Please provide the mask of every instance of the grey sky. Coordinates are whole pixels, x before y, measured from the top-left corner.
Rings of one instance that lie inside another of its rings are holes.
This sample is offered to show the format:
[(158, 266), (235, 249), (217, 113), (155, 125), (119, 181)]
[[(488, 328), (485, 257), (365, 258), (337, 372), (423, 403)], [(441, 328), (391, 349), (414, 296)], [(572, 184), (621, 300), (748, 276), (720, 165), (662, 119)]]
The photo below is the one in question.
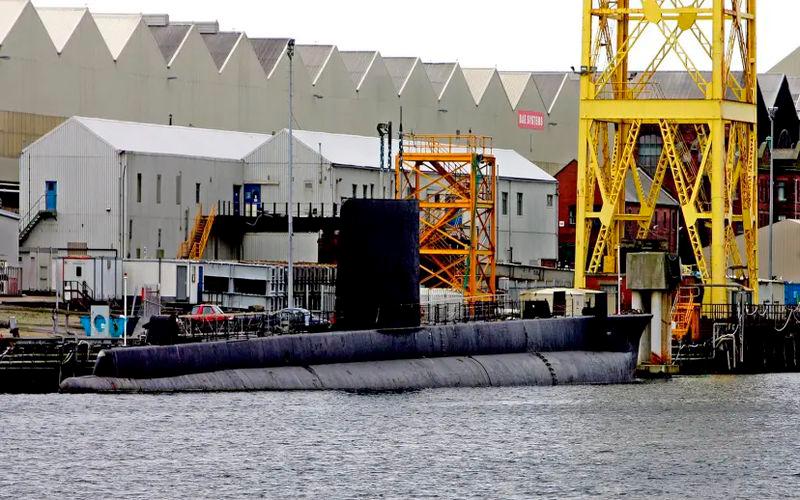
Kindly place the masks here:
[[(214, 0), (34, 0), (36, 6), (85, 6), (96, 12), (127, 12), (168, 13), (173, 20), (219, 20), (222, 29), (242, 30), (252, 37), (292, 36), (300, 43), (336, 44), (342, 50), (378, 50), (385, 56), (420, 56), (423, 60), (435, 62), (458, 60), (463, 66), (490, 67), (507, 70), (564, 70), (580, 62), (580, 29), (582, 0), (406, 0), (399, 2), (364, 0), (292, 0), (278, 1)], [(759, 71), (766, 71), (800, 44), (800, 32), (795, 25), (800, 15), (800, 3), (795, 0), (758, 0), (759, 26)]]

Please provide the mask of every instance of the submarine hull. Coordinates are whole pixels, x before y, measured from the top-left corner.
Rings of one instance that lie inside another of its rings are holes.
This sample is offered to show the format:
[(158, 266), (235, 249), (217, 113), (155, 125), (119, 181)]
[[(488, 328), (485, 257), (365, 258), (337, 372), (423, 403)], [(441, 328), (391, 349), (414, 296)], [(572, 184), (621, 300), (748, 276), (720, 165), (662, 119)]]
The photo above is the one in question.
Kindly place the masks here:
[(441, 387), (480, 387), (530, 385), (627, 383), (633, 381), (639, 337), (649, 321), (649, 314), (605, 318), (563, 318), (449, 325), (393, 330), (372, 330), (283, 336), (237, 341), (111, 349), (98, 356), (93, 375), (67, 379), (60, 385), (63, 392), (163, 392), (273, 390), (359, 390), (369, 391), (408, 390)]

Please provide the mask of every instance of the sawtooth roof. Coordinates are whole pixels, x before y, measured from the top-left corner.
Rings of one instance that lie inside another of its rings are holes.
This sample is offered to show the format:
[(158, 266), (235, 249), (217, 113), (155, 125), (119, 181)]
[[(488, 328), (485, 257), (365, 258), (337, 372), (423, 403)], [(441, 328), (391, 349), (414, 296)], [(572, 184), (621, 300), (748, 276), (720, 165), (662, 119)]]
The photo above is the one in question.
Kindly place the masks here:
[(367, 72), (368, 72), (375, 60), (379, 55), (377, 51), (340, 51), (340, 55), (357, 90), (359, 89)]
[(66, 44), (74, 32), (84, 15), (87, 15), (89, 9), (83, 8), (65, 8), (45, 7), (36, 9), (38, 14), (48, 33), (58, 53), (62, 52)]
[(288, 46), (289, 38), (250, 38), (249, 40), (265, 72), (269, 77)]
[(227, 60), (243, 33), (236, 32), (218, 32), (211, 34), (203, 34), (201, 35), (217, 67), (220, 71)]

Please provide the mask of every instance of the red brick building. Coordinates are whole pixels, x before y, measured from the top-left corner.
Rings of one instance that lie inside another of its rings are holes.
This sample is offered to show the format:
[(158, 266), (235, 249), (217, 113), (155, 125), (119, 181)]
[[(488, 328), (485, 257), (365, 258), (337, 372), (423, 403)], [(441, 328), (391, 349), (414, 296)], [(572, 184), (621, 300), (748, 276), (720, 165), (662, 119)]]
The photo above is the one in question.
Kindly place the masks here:
[[(575, 233), (577, 214), (576, 209), (577, 189), (577, 161), (573, 160), (559, 171), (555, 176), (559, 183), (559, 235), (559, 267), (574, 268), (575, 246)], [(658, 199), (652, 223), (650, 238), (646, 243), (650, 246), (657, 246), (667, 251), (674, 252), (676, 248), (676, 238), (677, 232), (679, 203), (663, 189)], [(628, 176), (625, 189), (626, 203), (626, 213), (637, 213), (640, 209), (632, 178)], [(625, 240), (631, 245), (636, 245), (636, 233), (639, 226), (635, 223), (627, 223), (625, 231)], [(643, 191), (648, 192), (653, 181), (644, 171), (640, 170)], [(595, 198), (599, 200), (599, 192)]]

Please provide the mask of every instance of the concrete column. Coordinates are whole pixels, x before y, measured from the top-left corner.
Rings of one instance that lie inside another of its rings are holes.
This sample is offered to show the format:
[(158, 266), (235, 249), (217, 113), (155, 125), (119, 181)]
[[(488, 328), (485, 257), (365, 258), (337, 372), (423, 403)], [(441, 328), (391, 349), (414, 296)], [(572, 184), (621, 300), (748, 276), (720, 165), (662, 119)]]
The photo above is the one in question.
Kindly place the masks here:
[[(649, 363), (650, 359), (650, 328), (648, 325), (645, 330), (640, 339), (640, 343), (638, 353), (638, 364)], [(643, 292), (639, 291), (632, 291), (632, 309), (635, 310), (644, 311), (644, 301), (642, 296)]]
[(650, 351), (660, 359), (665, 359), (662, 343), (662, 292), (658, 291), (652, 291), (650, 298), (650, 305), (652, 317), (649, 328), (650, 344)]

